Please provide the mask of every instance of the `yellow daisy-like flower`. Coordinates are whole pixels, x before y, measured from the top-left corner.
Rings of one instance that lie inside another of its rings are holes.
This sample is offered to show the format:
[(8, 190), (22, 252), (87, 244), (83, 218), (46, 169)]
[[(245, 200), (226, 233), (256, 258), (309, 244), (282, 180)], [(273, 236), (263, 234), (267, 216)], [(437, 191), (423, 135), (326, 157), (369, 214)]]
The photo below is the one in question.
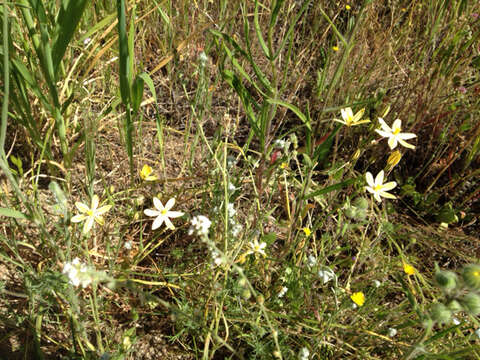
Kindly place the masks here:
[(413, 266), (405, 262), (403, 262), (403, 269), (406, 274), (410, 276), (415, 274), (416, 270)]
[(351, 6), (347, 4), (345, 6), (346, 10), (350, 10), (351, 8)]
[(368, 119), (361, 120), (364, 114), (365, 111), (364, 107), (355, 114), (353, 114), (352, 108), (348, 107), (344, 109), (341, 109), (342, 120), (336, 119), (333, 120), (340, 123), (341, 123), (348, 127), (354, 126), (370, 122), (370, 120)]
[(104, 219), (101, 215), (107, 212), (111, 209), (112, 205), (106, 205), (102, 207), (98, 208), (99, 202), (99, 198), (97, 195), (93, 195), (90, 208), (85, 204), (80, 202), (76, 202), (75, 205), (81, 214), (76, 215), (70, 220), (74, 223), (77, 223), (86, 220), (82, 231), (84, 234), (89, 232), (93, 226), (95, 221), (100, 225), (104, 226)]
[(150, 166), (145, 164), (140, 172), (140, 176), (142, 180), (147, 181), (154, 181), (158, 179), (156, 176), (152, 175), (151, 175), (153, 171), (151, 167)]
[(360, 307), (364, 305), (366, 299), (364, 293), (362, 292), (354, 292), (350, 297), (353, 302)]
[(383, 184), (384, 176), (384, 171), (382, 170), (376, 177), (374, 181), (373, 176), (370, 172), (366, 172), (366, 181), (369, 186), (365, 186), (365, 190), (373, 194), (377, 202), (381, 202), (381, 196), (389, 199), (396, 199), (395, 196), (387, 192), (387, 191), (391, 190), (396, 187), (397, 183), (394, 181)]
[(309, 237), (311, 234), (311, 230), (307, 227), (305, 227), (302, 229), (306, 236)]
[(336, 52), (339, 51), (339, 47), (338, 46), (334, 46), (333, 45), (332, 50)]

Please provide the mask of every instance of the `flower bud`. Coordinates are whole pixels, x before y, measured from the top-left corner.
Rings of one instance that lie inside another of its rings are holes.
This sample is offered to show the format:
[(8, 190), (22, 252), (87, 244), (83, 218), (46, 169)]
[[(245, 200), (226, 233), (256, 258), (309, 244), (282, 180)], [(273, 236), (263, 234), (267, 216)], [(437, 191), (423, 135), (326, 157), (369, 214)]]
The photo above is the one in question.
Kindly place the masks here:
[(451, 317), (451, 312), (445, 305), (440, 303), (437, 303), (432, 306), (431, 312), (431, 316), (433, 320), (439, 323), (444, 323), (449, 322), (449, 321)]
[(468, 293), (462, 300), (462, 303), (465, 310), (472, 315), (477, 316), (480, 312), (480, 296), (476, 294), (472, 293)]
[(354, 203), (354, 206), (360, 209), (364, 210), (368, 209), (368, 200), (362, 197), (359, 197), (355, 199), (353, 205)]
[(450, 271), (437, 270), (435, 275), (435, 279), (440, 288), (445, 291), (449, 291), (453, 290), (456, 286), (457, 282), (457, 275), (454, 273)]
[(462, 276), (465, 283), (469, 288), (477, 290), (480, 289), (480, 265), (471, 264), (464, 267), (463, 271)]
[(462, 310), (462, 307), (460, 303), (456, 300), (451, 300), (447, 305), (448, 309), (452, 311), (453, 312), (457, 312)]
[(250, 290), (245, 288), (245, 289), (242, 290), (242, 294), (241, 295), (244, 299), (248, 300), (251, 296), (251, 294)]

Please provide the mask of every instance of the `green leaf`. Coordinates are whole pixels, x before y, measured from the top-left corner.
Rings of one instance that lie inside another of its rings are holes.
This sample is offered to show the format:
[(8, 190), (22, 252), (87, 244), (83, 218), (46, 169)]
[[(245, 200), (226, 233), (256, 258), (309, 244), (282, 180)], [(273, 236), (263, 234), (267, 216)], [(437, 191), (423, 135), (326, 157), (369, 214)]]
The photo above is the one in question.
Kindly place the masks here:
[(311, 130), (311, 126), (307, 118), (307, 117), (299, 108), (292, 104), (287, 103), (283, 101), (275, 99), (268, 99), (267, 101), (271, 104), (275, 104), (283, 106), (295, 113), (306, 126), (309, 130)]
[(333, 191), (341, 189), (353, 183), (358, 179), (354, 178), (353, 179), (349, 179), (344, 181), (321, 189), (313, 192), (304, 196), (304, 199), (307, 199), (315, 197), (319, 195), (322, 195)]
[(154, 99), (156, 103), (157, 101), (157, 97), (155, 87), (153, 81), (148, 73), (147, 73), (144, 72), (138, 75), (136, 75), (140, 78), (145, 82), (149, 89), (152, 94), (152, 95)]
[(258, 0), (255, 0), (254, 19), (254, 25), (257, 36), (261, 47), (265, 56), (269, 59), (271, 58), (270, 52), (266, 43), (263, 37), (259, 23), (258, 10)]
[(122, 101), (125, 105), (130, 103), (130, 94), (129, 92), (130, 88), (128, 78), (129, 54), (128, 46), (128, 42), (126, 28), (126, 17), (125, 0), (117, 0), (118, 31), (119, 33), (119, 63), (120, 85), (120, 89)]
[(339, 125), (328, 135), (327, 139), (320, 144), (315, 150), (313, 158), (319, 163), (323, 162), (326, 157), (328, 154), (333, 143), (333, 140), (336, 134), (341, 127), (341, 125)]
[(76, 28), (81, 19), (88, 0), (75, 0), (65, 1), (65, 0), (61, 2), (61, 7), (57, 19), (57, 23), (54, 31), (52, 55), (53, 61), (53, 67), (55, 74), (58, 72), (59, 65), (64, 56), (68, 45), (72, 39)]
[(0, 208), (0, 216), (11, 217), (11, 218), (22, 219), (28, 219), (27, 215), (15, 210), (7, 208)]
[(135, 114), (136, 113), (137, 113), (139, 109), (143, 97), (144, 85), (144, 81), (142, 77), (136, 76), (131, 89), (131, 94), (132, 108)]

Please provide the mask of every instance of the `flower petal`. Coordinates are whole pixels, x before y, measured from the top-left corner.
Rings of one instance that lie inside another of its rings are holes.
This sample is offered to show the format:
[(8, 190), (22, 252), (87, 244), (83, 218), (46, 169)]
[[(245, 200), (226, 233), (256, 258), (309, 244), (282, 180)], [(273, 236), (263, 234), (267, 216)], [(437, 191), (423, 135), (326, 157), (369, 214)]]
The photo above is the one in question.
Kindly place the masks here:
[(101, 216), (95, 216), (94, 218), (97, 223), (102, 226), (105, 224), (105, 221), (103, 217)]
[(174, 206), (175, 202), (175, 198), (172, 198), (168, 200), (165, 206), (165, 208), (167, 211), (171, 209)]
[(373, 194), (374, 194), (378, 193), (371, 187), (365, 186), (364, 189)]
[(415, 146), (408, 143), (401, 139), (397, 140), (399, 141), (401, 145), (407, 148), (414, 149), (415, 149)]
[(184, 215), (184, 213), (179, 211), (168, 211), (166, 215), (167, 217), (171, 218), (175, 218), (180, 217)]
[(94, 195), (93, 195), (91, 203), (91, 209), (92, 211), (96, 210), (99, 204), (99, 198), (96, 194)]
[(156, 197), (154, 197), (153, 200), (154, 205), (156, 209), (160, 211), (164, 210), (164, 207), (161, 201)]
[(112, 205), (106, 205), (104, 206), (103, 206), (96, 210), (95, 213), (97, 215), (101, 215), (109, 211), (112, 207)]
[(158, 211), (151, 209), (145, 209), (144, 212), (144, 214), (151, 217), (155, 217), (160, 215), (161, 213)]
[(381, 199), (379, 193), (377, 193), (379, 192), (375, 193), (374, 197), (377, 202), (381, 202)]
[(75, 205), (77, 208), (81, 213), (85, 213), (90, 210), (88, 206), (85, 204), (80, 202), (76, 202)]
[(382, 187), (381, 191), (387, 191), (391, 190), (397, 186), (397, 183), (394, 181), (390, 181), (392, 182), (385, 183)]
[(391, 138), (392, 136), (393, 135), (389, 132), (384, 131), (377, 129), (374, 131), (376, 132), (381, 136), (385, 138)]
[(386, 198), (391, 199), (396, 199), (396, 196), (393, 195), (389, 193), (382, 191), (380, 191), (379, 195)]
[(347, 121), (348, 117), (346, 109), (341, 109), (341, 115), (343, 120), (346, 121)]
[(71, 218), (71, 222), (76, 223), (83, 221), (83, 220), (88, 217), (87, 216), (83, 214), (80, 214), (76, 215)]
[(384, 176), (384, 172), (382, 169), (377, 175), (375, 179), (375, 186), (378, 186), (383, 184)]
[(383, 119), (379, 117), (378, 119), (381, 125), (381, 128), (385, 131), (391, 133), (392, 131), (392, 129), (387, 125)]
[(344, 125), (346, 125), (348, 124), (344, 121), (337, 119), (333, 119), (333, 121), (340, 123)]
[(173, 230), (175, 229), (175, 227), (172, 223), (168, 217), (165, 217), (164, 222), (165, 220), (165, 225), (166, 225), (168, 229)]
[(366, 180), (368, 185), (373, 188), (375, 185), (374, 178), (373, 180), (373, 175), (369, 172), (367, 172), (366, 175)]
[(403, 140), (407, 140), (412, 139), (417, 137), (417, 135), (413, 133), (399, 133), (397, 136), (397, 138)]
[(362, 117), (365, 111), (365, 108), (363, 108), (357, 112), (353, 117), (353, 121), (354, 123), (358, 123), (359, 121)]
[(166, 218), (162, 215), (160, 215), (153, 221), (152, 226), (152, 230), (155, 230), (161, 226)]
[(395, 132), (395, 130), (400, 129), (401, 131), (401, 121), (400, 119), (396, 119), (393, 124), (392, 127), (392, 132)]
[(388, 143), (389, 147), (393, 150), (397, 145), (397, 138), (394, 136), (393, 136), (389, 138)]
[(83, 233), (85, 234), (89, 232), (93, 226), (94, 220), (94, 218), (92, 217), (88, 217), (84, 225), (83, 229)]

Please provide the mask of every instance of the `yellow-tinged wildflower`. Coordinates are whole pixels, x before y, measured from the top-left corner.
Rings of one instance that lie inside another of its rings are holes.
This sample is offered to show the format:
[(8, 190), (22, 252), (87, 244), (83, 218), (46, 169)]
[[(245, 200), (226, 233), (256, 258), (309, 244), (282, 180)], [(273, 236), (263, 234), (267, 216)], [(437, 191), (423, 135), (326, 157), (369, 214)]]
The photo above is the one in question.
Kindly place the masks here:
[(412, 139), (416, 137), (416, 135), (412, 133), (401, 133), (401, 119), (396, 119), (393, 124), (391, 128), (387, 125), (383, 119), (379, 117), (378, 119), (381, 125), (382, 130), (378, 129), (375, 130), (378, 134), (388, 139), (388, 143), (389, 147), (393, 150), (397, 145), (399, 143), (405, 147), (412, 149), (415, 149), (415, 146), (410, 144), (405, 141), (406, 140)]
[(384, 176), (384, 170), (381, 170), (377, 175), (374, 181), (373, 176), (370, 172), (366, 172), (366, 181), (369, 186), (365, 186), (365, 190), (373, 194), (377, 202), (381, 202), (381, 197), (392, 199), (396, 199), (395, 196), (387, 192), (387, 191), (391, 190), (396, 187), (397, 183), (394, 181), (383, 184)]
[(350, 10), (351, 8), (351, 6), (347, 4), (345, 6), (346, 10)]
[(356, 161), (354, 160), (356, 160), (360, 157), (361, 153), (361, 150), (359, 149), (357, 149), (354, 154), (353, 153), (352, 160)]
[(341, 123), (348, 127), (354, 126), (370, 122), (370, 120), (368, 119), (361, 120), (362, 117), (365, 111), (364, 107), (360, 110), (354, 115), (352, 109), (348, 107), (344, 109), (341, 109), (341, 113), (343, 121), (338, 119), (334, 119), (334, 121)]
[(353, 302), (360, 307), (364, 305), (366, 299), (364, 293), (362, 292), (354, 292), (350, 297)]
[(281, 169), (287, 169), (288, 165), (288, 163), (286, 162), (282, 162), (280, 166)]
[(391, 153), (387, 160), (387, 169), (390, 170), (394, 168), (400, 161), (402, 156), (401, 152), (399, 150), (395, 150), (395, 151)]
[(336, 52), (339, 51), (339, 47), (338, 46), (334, 46), (333, 45), (332, 50)]
[(140, 172), (140, 176), (142, 180), (147, 181), (154, 181), (158, 179), (156, 176), (152, 175), (151, 175), (153, 171), (151, 167), (150, 166), (145, 164)]
[(259, 243), (257, 239), (249, 243), (251, 250), (248, 251), (248, 254), (259, 254), (263, 256), (264, 257), (266, 257), (266, 254), (264, 250), (266, 247), (266, 243), (264, 242)]
[(157, 218), (153, 222), (152, 226), (152, 230), (155, 230), (161, 226), (165, 221), (165, 225), (171, 230), (175, 230), (175, 227), (170, 220), (170, 218), (176, 218), (184, 215), (184, 213), (179, 211), (169, 211), (174, 206), (175, 202), (174, 198), (169, 199), (164, 207), (162, 203), (156, 196), (153, 199), (154, 206), (157, 210), (149, 209), (144, 210), (144, 214), (148, 216), (155, 217)]
[(96, 222), (100, 225), (104, 226), (104, 219), (101, 215), (109, 211), (112, 205), (106, 205), (102, 207), (98, 208), (99, 202), (99, 198), (97, 195), (93, 195), (90, 208), (85, 204), (80, 202), (76, 202), (75, 205), (81, 214), (76, 215), (70, 220), (75, 223), (77, 223), (86, 220), (82, 232), (85, 234), (89, 232), (93, 226), (94, 222)]
[(309, 237), (311, 234), (311, 230), (307, 227), (305, 227), (302, 229), (306, 236)]
[(410, 276), (415, 274), (416, 270), (413, 266), (405, 262), (403, 262), (403, 269), (406, 274)]

